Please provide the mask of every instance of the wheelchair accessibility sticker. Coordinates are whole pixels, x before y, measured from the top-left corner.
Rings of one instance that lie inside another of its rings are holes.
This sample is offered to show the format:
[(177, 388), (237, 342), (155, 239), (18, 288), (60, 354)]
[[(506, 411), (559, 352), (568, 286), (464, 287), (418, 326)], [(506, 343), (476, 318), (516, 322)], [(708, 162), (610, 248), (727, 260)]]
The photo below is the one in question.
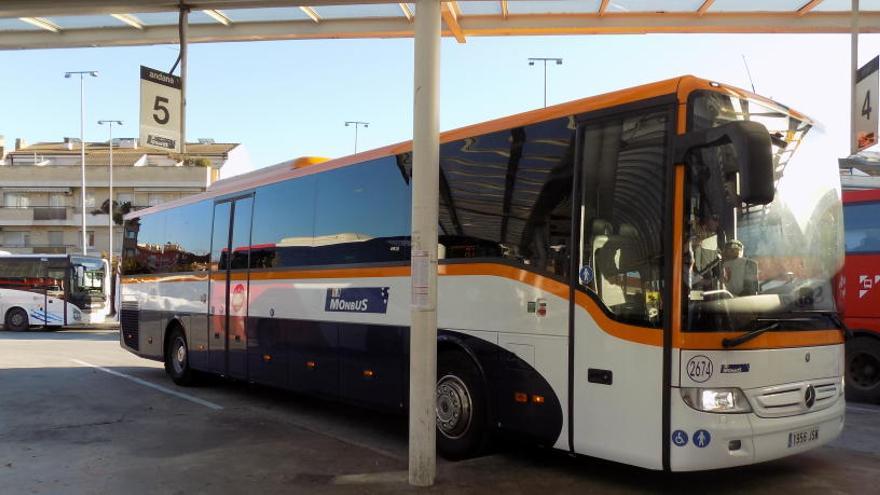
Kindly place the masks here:
[(672, 435), (672, 441), (676, 446), (681, 447), (687, 445), (688, 441), (688, 434), (681, 430), (675, 430)]

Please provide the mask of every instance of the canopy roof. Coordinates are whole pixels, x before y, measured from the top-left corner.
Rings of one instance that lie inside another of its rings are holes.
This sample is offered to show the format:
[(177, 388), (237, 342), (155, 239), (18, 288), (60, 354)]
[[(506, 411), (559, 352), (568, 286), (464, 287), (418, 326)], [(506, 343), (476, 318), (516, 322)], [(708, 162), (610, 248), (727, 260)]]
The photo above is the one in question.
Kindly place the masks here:
[[(396, 38), (413, 36), (415, 6), (412, 2), (323, 0), (65, 0), (4, 0), (0, 5), (0, 49), (14, 49), (171, 44), (178, 43), (178, 12), (182, 3), (190, 8), (188, 40), (192, 42), (251, 41), (295, 39), (350, 38)], [(851, 30), (850, 0), (493, 0), (462, 0), (443, 2), (442, 13), (444, 22), (443, 35), (454, 37), (461, 43), (471, 36), (677, 33), (843, 33)], [(880, 0), (860, 0), (860, 32), (880, 33)]]

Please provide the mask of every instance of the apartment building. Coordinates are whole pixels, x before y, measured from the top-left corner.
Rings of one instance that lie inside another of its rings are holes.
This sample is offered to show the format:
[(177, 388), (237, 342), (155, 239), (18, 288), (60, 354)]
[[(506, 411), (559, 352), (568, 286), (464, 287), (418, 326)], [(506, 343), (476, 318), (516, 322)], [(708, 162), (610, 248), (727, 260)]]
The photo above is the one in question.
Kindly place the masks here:
[[(28, 145), (16, 139), (15, 149), (3, 153), (4, 143), (0, 140), (0, 250), (15, 253), (82, 253), (81, 225), (83, 213), (86, 217), (87, 253), (107, 256), (109, 245), (109, 142), (86, 142), (86, 172), (85, 213), (81, 206), (81, 152), (79, 139), (67, 138), (62, 142), (51, 142)], [(217, 143), (207, 139), (188, 144), (186, 157), (139, 146), (136, 139), (123, 139), (113, 141), (113, 192), (116, 212), (147, 207), (203, 191), (221, 176), (221, 171), (227, 169), (239, 171), (251, 169), (247, 154), (238, 143)], [(113, 236), (114, 257), (121, 254), (123, 230), (117, 213)]]

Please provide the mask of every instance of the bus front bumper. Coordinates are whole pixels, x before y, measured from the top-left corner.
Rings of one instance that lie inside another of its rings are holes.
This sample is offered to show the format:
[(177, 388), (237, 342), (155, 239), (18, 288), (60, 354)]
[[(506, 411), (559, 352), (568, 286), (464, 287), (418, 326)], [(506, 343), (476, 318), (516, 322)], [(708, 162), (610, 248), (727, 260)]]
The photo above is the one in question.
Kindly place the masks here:
[(845, 401), (841, 395), (833, 405), (823, 410), (779, 418), (762, 418), (753, 413), (743, 414), (717, 414), (701, 412), (690, 408), (673, 393), (670, 466), (673, 471), (688, 471), (727, 468), (767, 461), (801, 453), (831, 442), (840, 435), (844, 425)]

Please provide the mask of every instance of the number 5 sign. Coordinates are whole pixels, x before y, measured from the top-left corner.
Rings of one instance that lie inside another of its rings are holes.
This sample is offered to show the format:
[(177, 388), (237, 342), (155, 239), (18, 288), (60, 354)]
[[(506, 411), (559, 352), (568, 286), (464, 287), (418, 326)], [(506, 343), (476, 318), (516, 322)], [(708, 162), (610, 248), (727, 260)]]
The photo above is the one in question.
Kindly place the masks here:
[(179, 77), (147, 67), (141, 66), (140, 71), (140, 91), (141, 95), (140, 116), (140, 137), (139, 141), (142, 146), (149, 146), (177, 152), (181, 152), (180, 133), (181, 105), (181, 82)]
[(878, 77), (878, 57), (876, 57), (867, 64), (859, 69), (856, 74), (856, 95), (855, 106), (852, 110), (855, 115), (855, 138), (858, 152), (878, 143), (878, 113), (880, 109), (877, 104), (880, 90), (880, 77)]

